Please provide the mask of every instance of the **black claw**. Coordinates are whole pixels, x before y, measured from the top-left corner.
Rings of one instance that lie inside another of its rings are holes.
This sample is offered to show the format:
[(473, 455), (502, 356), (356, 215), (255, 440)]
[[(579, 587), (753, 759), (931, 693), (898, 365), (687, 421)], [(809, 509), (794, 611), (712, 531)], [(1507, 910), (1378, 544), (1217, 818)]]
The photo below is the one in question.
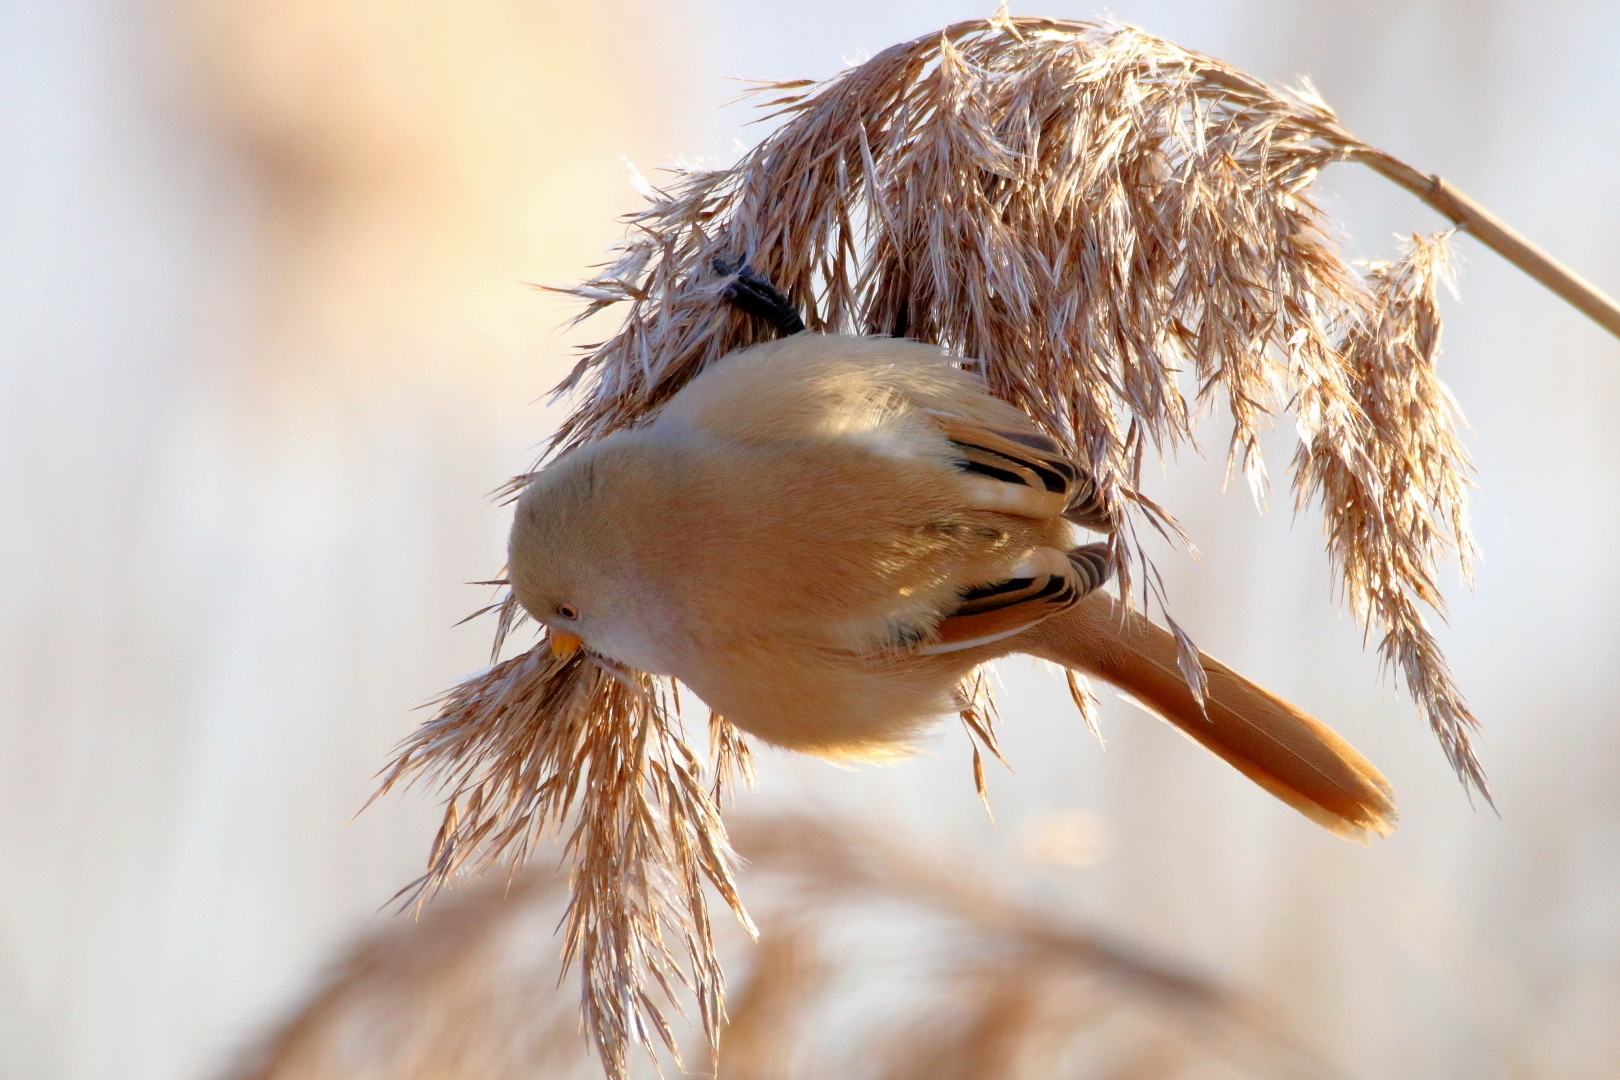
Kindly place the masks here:
[(767, 279), (742, 260), (732, 264), (720, 258), (714, 258), (712, 266), (717, 273), (733, 278), (722, 288), (722, 296), (745, 313), (766, 320), (786, 337), (806, 330), (802, 318), (790, 300)]

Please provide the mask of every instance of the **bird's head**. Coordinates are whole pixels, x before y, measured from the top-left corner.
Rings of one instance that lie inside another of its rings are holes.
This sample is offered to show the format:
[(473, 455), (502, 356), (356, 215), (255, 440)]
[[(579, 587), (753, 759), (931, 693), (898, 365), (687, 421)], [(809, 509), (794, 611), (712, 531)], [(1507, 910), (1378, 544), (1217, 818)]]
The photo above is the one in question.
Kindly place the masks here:
[(659, 673), (664, 665), (652, 638), (646, 591), (638, 577), (634, 538), (625, 534), (648, 515), (641, 498), (656, 489), (654, 478), (647, 475), (648, 457), (632, 440), (611, 437), (572, 451), (536, 474), (523, 490), (518, 501), (508, 548), (509, 579), (516, 597), (532, 617), (547, 627), (553, 652), (564, 656), (581, 646), (634, 667)]

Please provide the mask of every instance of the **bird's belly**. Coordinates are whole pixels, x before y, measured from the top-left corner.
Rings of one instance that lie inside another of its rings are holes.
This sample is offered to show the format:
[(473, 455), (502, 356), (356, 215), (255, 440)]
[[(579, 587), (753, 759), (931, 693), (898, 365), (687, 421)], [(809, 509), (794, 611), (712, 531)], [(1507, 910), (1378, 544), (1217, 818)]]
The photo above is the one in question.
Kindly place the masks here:
[(939, 716), (956, 710), (953, 690), (963, 674), (951, 666), (922, 657), (878, 662), (851, 654), (808, 653), (797, 655), (772, 655), (776, 650), (737, 650), (678, 676), (708, 705), (738, 727), (771, 744), (821, 756), (842, 759), (892, 758), (907, 753), (916, 737)]

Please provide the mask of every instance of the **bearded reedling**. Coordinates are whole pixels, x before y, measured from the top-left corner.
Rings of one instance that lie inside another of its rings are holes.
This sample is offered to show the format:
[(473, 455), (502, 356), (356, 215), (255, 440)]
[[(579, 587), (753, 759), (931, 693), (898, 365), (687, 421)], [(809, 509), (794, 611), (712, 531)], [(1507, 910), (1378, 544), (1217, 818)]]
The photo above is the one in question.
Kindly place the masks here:
[(778, 746), (841, 759), (894, 757), (936, 717), (962, 708), (962, 683), (980, 663), (1012, 652), (1029, 653), (1109, 681), (1314, 821), (1352, 839), (1394, 830), (1392, 791), (1377, 770), (1324, 724), (1201, 653), (1207, 686), (1201, 703), (1181, 675), (1175, 636), (1099, 591), (1110, 572), (1106, 543), (1083, 543), (1078, 528), (1110, 533), (1112, 527), (1093, 479), (1020, 410), (987, 394), (977, 378), (933, 346), (899, 339), (800, 333), (732, 353), (694, 378), (647, 424), (574, 448), (531, 478), (520, 495), (509, 547), (510, 580), (518, 601), (549, 630), (550, 648), (560, 656), (584, 646), (603, 664), (675, 677), (736, 726)]

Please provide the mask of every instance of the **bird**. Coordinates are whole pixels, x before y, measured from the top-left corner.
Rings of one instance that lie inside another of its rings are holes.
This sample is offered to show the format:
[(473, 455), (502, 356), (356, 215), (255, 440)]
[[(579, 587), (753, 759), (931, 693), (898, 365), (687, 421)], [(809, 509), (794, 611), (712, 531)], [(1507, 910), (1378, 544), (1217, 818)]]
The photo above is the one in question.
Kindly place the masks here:
[(546, 629), (550, 650), (561, 657), (585, 648), (600, 664), (675, 678), (733, 724), (770, 744), (835, 760), (884, 760), (904, 756), (938, 718), (964, 708), (964, 682), (982, 663), (1013, 653), (1027, 653), (1110, 683), (1312, 820), (1351, 840), (1394, 830), (1393, 791), (1377, 769), (1324, 723), (1200, 652), (1206, 683), (1201, 700), (1181, 672), (1175, 635), (1107, 594), (1109, 545), (1087, 536), (1116, 528), (1096, 479), (1023, 411), (991, 395), (975, 370), (936, 346), (906, 339), (800, 331), (727, 354), (697, 374), (642, 424), (575, 446), (529, 476), (517, 499), (508, 548), (508, 579), (519, 604)]

